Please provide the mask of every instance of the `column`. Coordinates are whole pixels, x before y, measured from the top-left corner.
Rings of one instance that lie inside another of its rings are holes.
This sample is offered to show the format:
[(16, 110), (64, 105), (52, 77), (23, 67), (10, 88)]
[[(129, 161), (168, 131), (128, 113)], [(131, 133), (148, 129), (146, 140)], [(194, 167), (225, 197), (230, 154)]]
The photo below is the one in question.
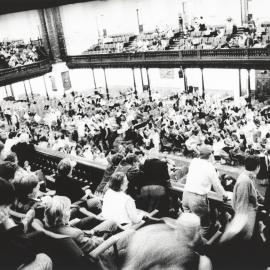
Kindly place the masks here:
[(147, 75), (148, 85), (149, 99), (149, 101), (152, 101), (151, 91), (151, 87), (149, 73), (148, 68), (146, 68)]
[(183, 75), (184, 83), (184, 87), (186, 94), (188, 92), (187, 79), (185, 70), (183, 67), (182, 71), (183, 69)]
[(204, 100), (205, 96), (205, 90), (204, 79), (203, 68), (201, 68), (201, 72), (202, 86), (202, 97)]
[(43, 75), (43, 79), (46, 93), (47, 99), (48, 101), (50, 99), (49, 96), (47, 87), (45, 77), (45, 75)]
[(239, 75), (239, 97), (241, 97), (242, 91), (241, 78), (241, 69), (238, 69)]
[(135, 72), (133, 67), (132, 69), (133, 78), (134, 88), (134, 92), (136, 100), (138, 97), (137, 89), (136, 85), (135, 76)]
[(243, 9), (243, 23), (248, 23), (248, 16), (249, 12), (248, 7), (248, 2), (251, 0), (243, 0), (243, 5), (242, 3)]
[(41, 24), (41, 31), (43, 43), (46, 51), (50, 58), (56, 62), (64, 61), (67, 55), (65, 40), (60, 13), (59, 7), (54, 7), (50, 8), (39, 10), (39, 16)]
[(29, 85), (32, 98), (34, 99), (34, 96), (32, 87), (30, 79), (28, 81)]
[(106, 90), (107, 98), (109, 101), (109, 92), (107, 82), (105, 68), (103, 68), (105, 82), (105, 86)]
[(10, 90), (13, 97), (15, 99), (13, 88), (11, 83), (10, 85)]
[(96, 81), (93, 67), (92, 70), (92, 74), (94, 83), (94, 87), (96, 87), (93, 89), (97, 89)]
[(140, 68), (141, 81), (142, 85), (142, 91), (144, 91), (144, 84), (143, 77), (142, 68)]
[(6, 85), (4, 86), (6, 95), (8, 98), (9, 94), (8, 96), (7, 86)]
[(248, 84), (247, 82), (248, 86), (248, 97), (252, 96), (251, 95), (251, 87), (250, 74), (250, 69), (246, 70), (248, 71)]
[(23, 83), (26, 96), (27, 101), (29, 102), (29, 97), (27, 91), (26, 84), (25, 86), (25, 82), (23, 79)]

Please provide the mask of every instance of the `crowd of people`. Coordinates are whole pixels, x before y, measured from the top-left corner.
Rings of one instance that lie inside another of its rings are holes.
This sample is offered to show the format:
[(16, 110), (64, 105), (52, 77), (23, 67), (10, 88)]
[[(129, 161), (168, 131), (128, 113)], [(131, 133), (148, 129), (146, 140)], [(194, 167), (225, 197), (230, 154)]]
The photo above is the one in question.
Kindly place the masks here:
[[(127, 46), (123, 46), (120, 48), (116, 46), (117, 50), (113, 52), (121, 53), (122, 52), (142, 52), (146, 51), (173, 50), (215, 49), (244, 48), (267, 48), (269, 45), (270, 32), (268, 27), (260, 27), (260, 25), (256, 26), (254, 22), (246, 25), (239, 32), (237, 27), (232, 18), (228, 18), (223, 26), (213, 26), (206, 23), (203, 17), (194, 17), (190, 24), (183, 25), (183, 19), (180, 24), (180, 29), (174, 30), (167, 25), (162, 30), (158, 25), (152, 33), (141, 33)], [(108, 53), (111, 51), (104, 49), (102, 53)]]
[[(121, 96), (108, 100), (97, 92), (94, 96), (88, 97), (72, 94), (62, 99), (38, 100), (31, 103), (3, 102), (1, 111), (2, 115), (2, 125), (8, 124), (8, 128), (12, 131), (21, 130), (28, 130), (32, 142), (42, 148), (58, 151), (75, 156), (85, 157), (89, 160), (107, 164), (107, 155), (113, 153), (115, 147), (128, 144), (130, 148), (134, 148), (139, 152), (144, 152), (151, 149), (157, 153), (162, 152), (176, 153), (190, 158), (199, 154), (198, 148), (205, 143), (212, 146), (216, 161), (223, 164), (236, 165), (242, 164), (245, 156), (253, 153), (264, 156), (268, 156), (270, 144), (269, 116), (267, 112), (267, 103), (255, 101), (247, 102), (243, 97), (236, 101), (228, 99), (219, 100), (203, 99), (197, 92), (191, 93), (183, 93), (165, 98), (158, 97), (152, 101)], [(4, 130), (2, 136), (7, 137)]]
[[(185, 182), (181, 201), (172, 197), (170, 192), (173, 169), (169, 160), (160, 158), (155, 146), (144, 152), (128, 145), (118, 144), (107, 156), (107, 167), (95, 191), (83, 186), (76, 179), (75, 174), (76, 160), (70, 156), (61, 160), (53, 177), (53, 188), (48, 189), (46, 177), (41, 170), (35, 171), (32, 166), (35, 160), (35, 149), (32, 143), (34, 136), (29, 124), (21, 125), (20, 120), (16, 130), (8, 131), (8, 137), (1, 136), (0, 190), (0, 264), (3, 269), (97, 269), (170, 269), (204, 270), (217, 269), (266, 269), (269, 264), (268, 250), (269, 246), (269, 187), (264, 198), (257, 189), (257, 175), (260, 169), (260, 159), (254, 154), (245, 155), (243, 169), (232, 187), (225, 186), (214, 166), (214, 154), (213, 147), (207, 137), (196, 149), (197, 155), (192, 160), (188, 168), (178, 168), (182, 173), (178, 180)], [(210, 203), (207, 196), (212, 189), (218, 198), (231, 206), (223, 208)], [(184, 104), (201, 100), (196, 94), (185, 94), (182, 98), (186, 97)], [(154, 219), (147, 214), (156, 209), (160, 212)], [(106, 149), (105, 141), (100, 151)], [(141, 224), (145, 227), (136, 230)], [(80, 98), (72, 97), (79, 102)], [(51, 131), (52, 126), (47, 129)]]
[(25, 65), (30, 64), (43, 59), (44, 57), (39, 51), (43, 48), (39, 48), (36, 46), (31, 44), (27, 44), (23, 41), (17, 40), (19, 41), (6, 41), (0, 42), (0, 56), (1, 66), (5, 67), (9, 67), (12, 68)]

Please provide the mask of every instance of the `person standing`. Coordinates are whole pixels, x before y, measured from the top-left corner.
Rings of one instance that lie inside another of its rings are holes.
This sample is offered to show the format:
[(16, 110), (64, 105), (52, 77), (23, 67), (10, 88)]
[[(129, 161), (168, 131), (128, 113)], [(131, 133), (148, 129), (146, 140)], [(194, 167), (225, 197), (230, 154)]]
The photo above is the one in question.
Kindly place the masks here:
[(208, 146), (204, 145), (199, 148), (199, 158), (195, 158), (191, 161), (183, 194), (182, 207), (183, 205), (184, 212), (191, 212), (199, 216), (201, 221), (202, 231), (203, 236), (207, 235), (210, 225), (210, 213), (209, 204), (208, 200), (207, 195), (211, 190), (212, 187), (225, 201), (227, 199), (227, 195), (220, 182), (216, 169), (210, 161), (212, 154), (212, 148)]
[(245, 235), (248, 239), (253, 235), (256, 219), (257, 214), (258, 204), (263, 202), (264, 198), (257, 190), (255, 185), (256, 177), (260, 169), (260, 161), (258, 157), (254, 156), (248, 156), (245, 160), (245, 169), (239, 176), (234, 187), (233, 193), (232, 206), (234, 210), (236, 215), (242, 214), (247, 216), (247, 223), (245, 227)]

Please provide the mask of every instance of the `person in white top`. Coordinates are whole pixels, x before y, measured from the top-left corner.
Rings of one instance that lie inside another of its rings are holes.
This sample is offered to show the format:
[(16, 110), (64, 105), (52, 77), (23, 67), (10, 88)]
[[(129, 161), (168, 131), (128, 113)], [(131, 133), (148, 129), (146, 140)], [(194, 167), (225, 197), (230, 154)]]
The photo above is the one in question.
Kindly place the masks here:
[(127, 178), (125, 174), (121, 172), (117, 172), (112, 175), (109, 182), (109, 188), (105, 194), (103, 200), (102, 215), (105, 219), (109, 219), (114, 221), (119, 224), (135, 224), (140, 222), (143, 218), (143, 214), (140, 214), (136, 208), (134, 200), (128, 195), (125, 192), (128, 186), (128, 182)]
[(182, 202), (183, 208), (185, 212), (192, 212), (198, 215), (201, 219), (202, 233), (206, 237), (210, 224), (210, 213), (207, 195), (213, 187), (216, 192), (225, 200), (227, 199), (227, 195), (220, 182), (218, 175), (214, 166), (209, 160), (211, 156), (212, 152), (212, 147), (204, 145), (199, 148), (200, 158), (195, 158), (191, 161), (183, 194), (183, 198)]

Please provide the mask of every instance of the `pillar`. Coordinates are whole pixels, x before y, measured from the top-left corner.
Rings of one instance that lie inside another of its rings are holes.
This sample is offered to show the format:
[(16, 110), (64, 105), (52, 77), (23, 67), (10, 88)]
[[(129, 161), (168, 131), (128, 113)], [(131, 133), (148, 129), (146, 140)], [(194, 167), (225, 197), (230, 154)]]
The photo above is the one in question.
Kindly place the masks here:
[(135, 97), (137, 100), (138, 96), (137, 89), (135, 77), (135, 73), (134, 68), (132, 68), (133, 79), (134, 87), (134, 91)]
[(13, 88), (11, 83), (10, 85), (10, 90), (13, 97), (15, 99)]
[(241, 78), (241, 69), (238, 69), (239, 75), (239, 97), (241, 97), (242, 91)]
[(96, 81), (93, 67), (92, 70), (92, 74), (94, 83), (94, 87), (96, 87), (93, 89), (97, 89)]
[(6, 85), (4, 86), (6, 95), (8, 98), (9, 94), (8, 96), (7, 86)]
[(45, 49), (47, 53), (54, 62), (58, 62), (65, 61), (67, 55), (66, 48), (65, 40), (60, 13), (59, 7), (48, 8), (39, 10), (39, 15), (41, 26), (41, 30), (42, 38)]
[(48, 100), (49, 100), (49, 96), (47, 87), (45, 77), (43, 74), (43, 80), (45, 88), (47, 99)]
[(187, 79), (185, 69), (183, 69), (183, 75), (184, 83), (184, 87), (186, 94), (188, 92)]
[(23, 83), (26, 96), (27, 101), (29, 102), (29, 98), (27, 90), (24, 79), (23, 82)]
[(248, 69), (248, 83), (247, 81), (248, 87), (248, 97), (252, 96), (251, 95), (251, 87), (250, 74), (250, 69)]
[(144, 84), (143, 77), (142, 68), (140, 68), (141, 81), (142, 85), (142, 91), (144, 91)]
[(203, 68), (201, 68), (201, 72), (202, 86), (202, 97), (204, 100), (205, 96), (205, 88), (204, 79)]
[(149, 71), (147, 67), (146, 69), (147, 75), (148, 87), (149, 97), (149, 101), (152, 101), (151, 90), (151, 86), (150, 82)]
[(105, 68), (103, 68), (105, 82), (105, 86), (106, 90), (107, 98), (109, 101), (109, 92), (107, 82)]
[(32, 87), (30, 79), (28, 81), (29, 85), (32, 98), (34, 99), (34, 96)]

